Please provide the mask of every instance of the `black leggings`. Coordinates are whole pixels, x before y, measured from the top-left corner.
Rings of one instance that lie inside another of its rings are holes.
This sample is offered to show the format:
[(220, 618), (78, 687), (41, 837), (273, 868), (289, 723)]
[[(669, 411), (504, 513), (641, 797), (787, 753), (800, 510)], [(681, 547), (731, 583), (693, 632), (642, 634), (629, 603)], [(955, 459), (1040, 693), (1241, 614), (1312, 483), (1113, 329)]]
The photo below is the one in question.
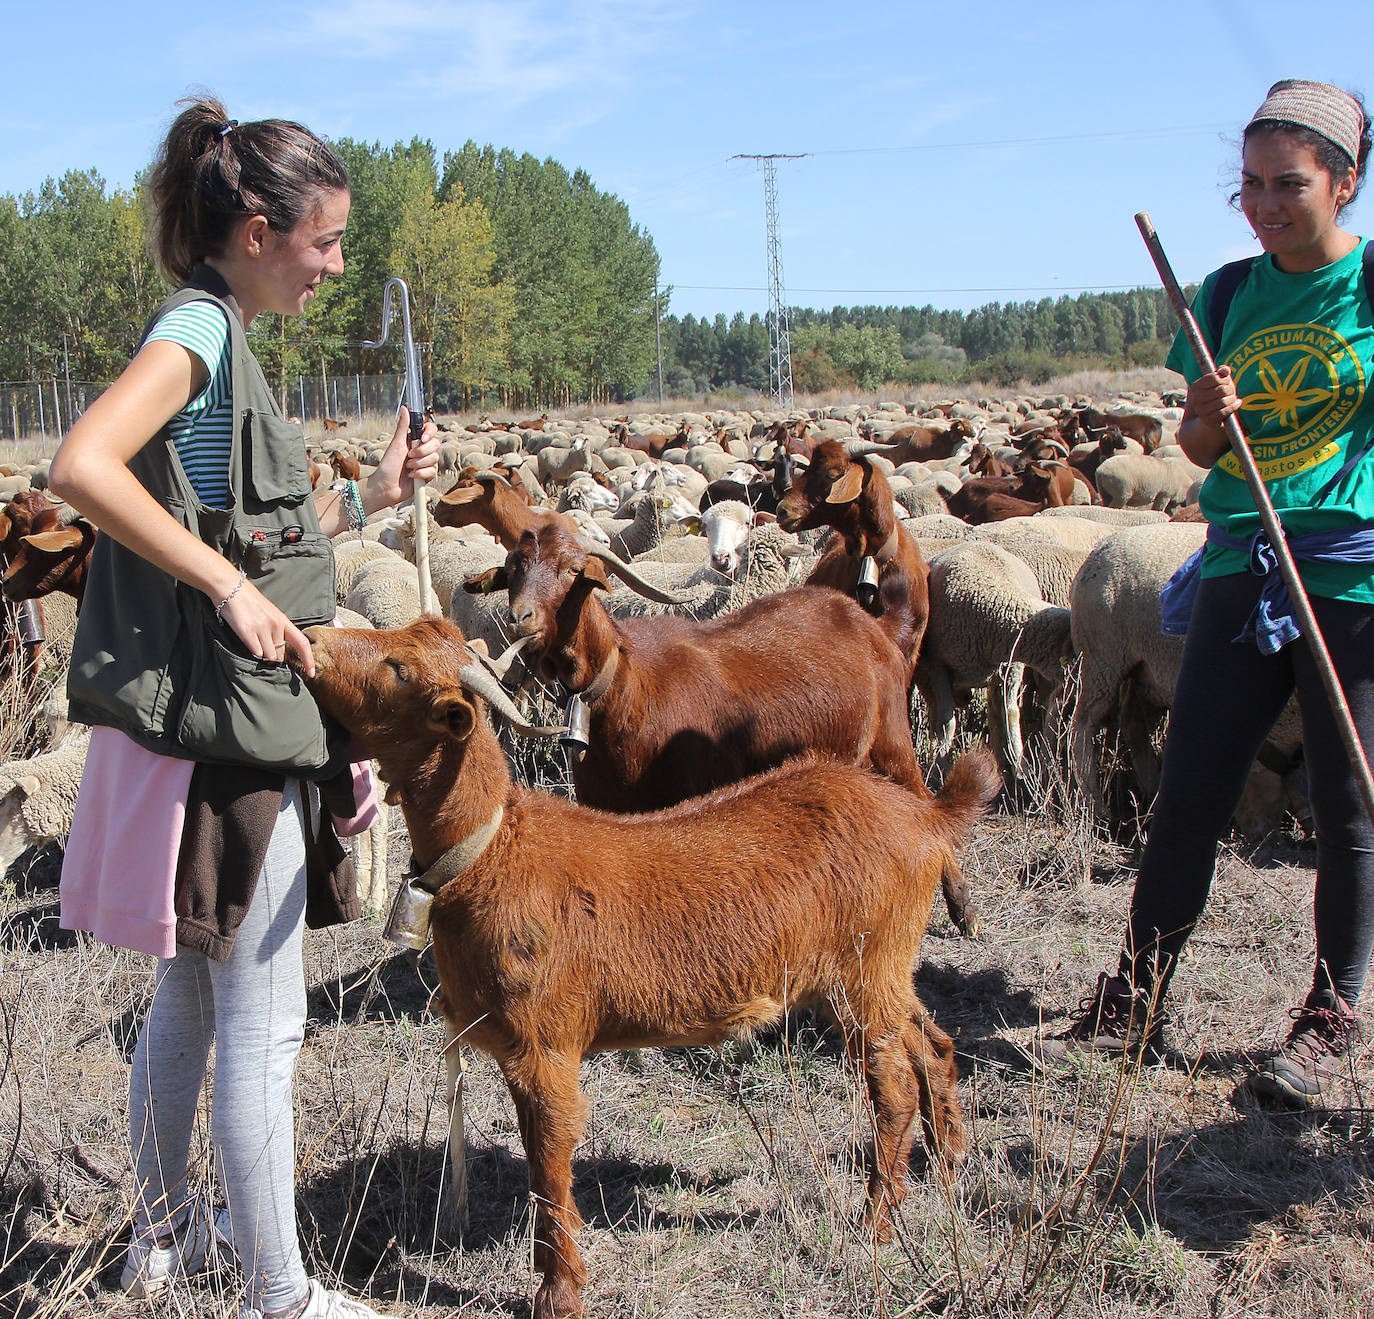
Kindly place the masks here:
[[(1206, 905), (1220, 838), (1240, 799), (1252, 761), (1295, 687), (1302, 714), (1305, 756), (1317, 841), (1317, 876), (1315, 889), (1316, 963), (1313, 990), (1326, 995), (1333, 988), (1352, 1008), (1358, 999), (1374, 945), (1374, 834), (1307, 641), (1300, 638), (1273, 655), (1262, 655), (1252, 641), (1234, 643), (1258, 597), (1262, 579), (1247, 572), (1202, 580), (1193, 611), (1167, 731), (1160, 789), (1133, 896), (1127, 944), (1120, 969), (1137, 987), (1166, 989), (1179, 953)], [(1374, 747), (1374, 606), (1315, 597), (1311, 601), (1365, 748)]]

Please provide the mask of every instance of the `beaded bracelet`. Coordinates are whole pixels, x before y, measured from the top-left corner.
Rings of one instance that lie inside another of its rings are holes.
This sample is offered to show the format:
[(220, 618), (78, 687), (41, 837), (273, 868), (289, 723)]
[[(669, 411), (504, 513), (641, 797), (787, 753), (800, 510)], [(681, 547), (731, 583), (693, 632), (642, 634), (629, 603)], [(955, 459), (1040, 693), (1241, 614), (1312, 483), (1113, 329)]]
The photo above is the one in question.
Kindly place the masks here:
[(238, 580), (229, 592), (215, 607), (216, 617), (222, 620), (222, 611), (241, 589), (246, 582), (246, 568), (241, 568)]
[(361, 538), (362, 529), (366, 522), (366, 514), (357, 480), (347, 479), (338, 481), (331, 486), (332, 490), (338, 492), (349, 524), (349, 529)]

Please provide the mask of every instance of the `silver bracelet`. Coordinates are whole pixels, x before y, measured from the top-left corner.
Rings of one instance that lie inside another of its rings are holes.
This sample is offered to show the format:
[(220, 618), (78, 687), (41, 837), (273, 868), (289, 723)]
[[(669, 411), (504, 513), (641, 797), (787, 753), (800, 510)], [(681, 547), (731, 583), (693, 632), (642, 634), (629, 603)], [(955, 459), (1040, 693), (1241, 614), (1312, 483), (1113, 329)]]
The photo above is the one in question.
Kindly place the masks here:
[(246, 568), (241, 568), (238, 580), (229, 592), (215, 607), (216, 617), (222, 620), (222, 611), (225, 607), (241, 589), (246, 581)]

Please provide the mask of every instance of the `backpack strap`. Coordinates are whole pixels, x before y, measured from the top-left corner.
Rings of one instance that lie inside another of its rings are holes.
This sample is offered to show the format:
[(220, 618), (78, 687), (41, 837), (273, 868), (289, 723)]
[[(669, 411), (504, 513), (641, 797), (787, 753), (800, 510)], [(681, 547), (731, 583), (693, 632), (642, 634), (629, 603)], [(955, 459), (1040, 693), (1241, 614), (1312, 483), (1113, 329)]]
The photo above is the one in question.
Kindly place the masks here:
[(1251, 256), (1227, 264), (1220, 268), (1208, 295), (1207, 320), (1211, 348), (1214, 354), (1219, 350), (1222, 334), (1229, 309), (1237, 291), (1259, 257)]
[[(1214, 354), (1219, 349), (1226, 318), (1235, 295), (1259, 256), (1252, 256), (1229, 263), (1220, 268), (1208, 296), (1207, 325)], [(1367, 299), (1374, 306), (1374, 241), (1366, 241), (1362, 257), (1363, 282)]]

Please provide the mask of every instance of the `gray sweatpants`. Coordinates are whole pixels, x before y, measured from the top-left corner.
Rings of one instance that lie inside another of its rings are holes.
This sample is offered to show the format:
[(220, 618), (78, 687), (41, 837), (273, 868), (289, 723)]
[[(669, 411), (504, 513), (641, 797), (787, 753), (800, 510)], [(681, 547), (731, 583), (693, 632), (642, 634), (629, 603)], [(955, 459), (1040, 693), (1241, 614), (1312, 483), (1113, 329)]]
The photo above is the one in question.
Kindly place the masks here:
[(267, 1311), (286, 1309), (304, 1294), (308, 1285), (298, 1244), (294, 1203), (293, 1067), (303, 1039), (306, 1004), (302, 951), (305, 899), (304, 838), (300, 784), (289, 780), (260, 879), (228, 960), (220, 964), (186, 948), (158, 964), (153, 1001), (137, 1042), (130, 1087), (130, 1136), (141, 1197), (137, 1225), (161, 1224), (189, 1199), (186, 1180), (193, 1123), (212, 1040), (216, 1042), (211, 1131), (213, 1150), (230, 1213), (234, 1243), (244, 1270), (249, 1305)]

